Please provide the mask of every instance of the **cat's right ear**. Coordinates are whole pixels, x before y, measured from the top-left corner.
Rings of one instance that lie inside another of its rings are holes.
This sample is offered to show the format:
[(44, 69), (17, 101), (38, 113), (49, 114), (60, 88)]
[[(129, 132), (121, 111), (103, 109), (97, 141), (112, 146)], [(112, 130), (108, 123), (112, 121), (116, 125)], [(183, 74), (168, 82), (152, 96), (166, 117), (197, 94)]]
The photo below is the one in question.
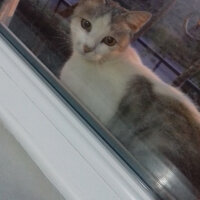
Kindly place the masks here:
[(128, 25), (133, 32), (134, 33), (136, 33), (141, 30), (143, 26), (149, 22), (152, 16), (152, 14), (148, 12), (144, 11), (131, 11), (130, 13), (129, 11), (127, 15), (126, 13), (126, 21)]

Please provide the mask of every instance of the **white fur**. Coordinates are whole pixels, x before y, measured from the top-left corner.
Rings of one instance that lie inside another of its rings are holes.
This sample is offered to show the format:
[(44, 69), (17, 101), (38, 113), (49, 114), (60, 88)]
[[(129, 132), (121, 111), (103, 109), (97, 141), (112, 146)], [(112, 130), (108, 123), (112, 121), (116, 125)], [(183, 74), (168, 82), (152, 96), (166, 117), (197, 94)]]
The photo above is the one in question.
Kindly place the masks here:
[[(92, 30), (88, 34), (80, 25), (81, 18), (76, 18), (72, 20), (71, 29), (72, 27), (72, 36), (74, 51), (73, 55), (65, 65), (61, 73), (61, 80), (72, 93), (94, 114), (99, 118), (101, 122), (106, 123), (110, 120), (117, 110), (120, 101), (126, 92), (126, 89), (130, 80), (134, 78), (135, 75), (140, 75), (144, 76), (152, 83), (155, 93), (169, 96), (178, 100), (186, 104), (196, 116), (199, 116), (198, 112), (192, 103), (182, 93), (161, 81), (156, 75), (143, 65), (141, 60), (135, 50), (129, 47), (122, 53), (117, 56), (106, 58), (106, 62), (96, 62), (108, 55), (111, 49), (100, 41), (110, 32), (109, 22), (110, 24), (110, 15), (106, 15), (96, 20), (92, 21)], [(95, 47), (94, 51), (90, 53), (84, 54), (83, 47), (85, 44), (91, 47)]]
[(132, 69), (125, 64), (119, 59), (112, 61), (105, 62), (104, 64), (99, 64), (87, 61), (82, 56), (78, 54), (74, 54), (70, 60), (64, 67), (61, 73), (61, 79), (62, 81), (88, 109), (96, 115), (101, 121), (105, 123), (112, 117), (116, 110), (120, 100), (126, 92), (127, 82), (131, 77), (134, 73)]

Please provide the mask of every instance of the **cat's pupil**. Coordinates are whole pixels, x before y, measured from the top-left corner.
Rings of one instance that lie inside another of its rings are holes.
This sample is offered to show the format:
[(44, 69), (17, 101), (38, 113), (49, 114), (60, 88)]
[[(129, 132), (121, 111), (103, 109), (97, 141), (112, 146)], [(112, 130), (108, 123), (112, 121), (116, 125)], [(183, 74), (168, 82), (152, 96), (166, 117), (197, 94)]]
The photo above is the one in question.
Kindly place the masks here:
[(90, 32), (92, 27), (91, 23), (87, 20), (86, 19), (82, 19), (81, 22), (81, 24), (82, 28), (89, 32)]
[(116, 40), (112, 37), (110, 36), (105, 37), (102, 41), (104, 43), (109, 46), (114, 46), (116, 44)]

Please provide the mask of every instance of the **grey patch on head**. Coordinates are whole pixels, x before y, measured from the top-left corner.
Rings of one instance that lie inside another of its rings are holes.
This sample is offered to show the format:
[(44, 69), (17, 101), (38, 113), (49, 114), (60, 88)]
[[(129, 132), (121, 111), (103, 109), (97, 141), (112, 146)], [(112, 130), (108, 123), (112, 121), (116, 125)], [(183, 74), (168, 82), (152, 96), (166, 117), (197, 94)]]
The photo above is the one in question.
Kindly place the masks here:
[(100, 6), (95, 8), (91, 7), (90, 6), (85, 8), (84, 11), (88, 16), (90, 18), (98, 18), (109, 13), (110, 13), (111, 8), (109, 7), (104, 6), (106, 5), (102, 5)]
[(103, 4), (97, 7), (93, 7), (89, 6), (88, 7), (84, 7), (84, 13), (85, 13), (90, 17), (94, 18), (98, 18), (104, 15), (110, 14), (111, 16), (111, 23), (112, 23), (117, 20), (116, 19), (116, 18), (120, 19), (118, 18), (128, 11), (122, 7), (116, 2), (111, 1), (107, 1), (107, 3), (105, 4)]
[(117, 3), (112, 8), (110, 11), (111, 16), (111, 20), (110, 22), (111, 28), (115, 34), (115, 36), (119, 37), (123, 37), (129, 38), (129, 43), (132, 36), (131, 35), (132, 31), (131, 30), (126, 23), (126, 21), (125, 19), (128, 12), (128, 10), (127, 10), (122, 7)]
[(121, 7), (116, 6), (118, 7), (114, 7), (111, 12), (112, 20), (113, 21), (117, 20), (116, 19), (116, 17), (123, 17), (127, 12), (128, 11)]

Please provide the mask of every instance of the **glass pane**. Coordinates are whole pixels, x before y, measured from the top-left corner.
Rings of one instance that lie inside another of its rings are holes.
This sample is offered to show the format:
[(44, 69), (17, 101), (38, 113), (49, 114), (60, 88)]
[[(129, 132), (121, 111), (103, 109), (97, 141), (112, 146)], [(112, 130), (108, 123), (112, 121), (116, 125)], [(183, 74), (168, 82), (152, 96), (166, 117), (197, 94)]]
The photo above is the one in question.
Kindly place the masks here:
[(200, 106), (200, 62), (199, 58), (200, 44), (200, 2), (196, 0), (191, 0), (189, 4), (187, 0), (120, 0), (116, 1), (104, 0), (5, 0), (1, 4), (0, 19), (53, 73), (65, 87), (66, 93), (70, 93), (76, 101), (92, 118), (87, 118), (88, 123), (96, 130), (95, 126), (103, 128), (99, 132), (137, 174), (161, 199), (176, 199), (184, 200), (200, 199), (200, 116), (199, 112)]

